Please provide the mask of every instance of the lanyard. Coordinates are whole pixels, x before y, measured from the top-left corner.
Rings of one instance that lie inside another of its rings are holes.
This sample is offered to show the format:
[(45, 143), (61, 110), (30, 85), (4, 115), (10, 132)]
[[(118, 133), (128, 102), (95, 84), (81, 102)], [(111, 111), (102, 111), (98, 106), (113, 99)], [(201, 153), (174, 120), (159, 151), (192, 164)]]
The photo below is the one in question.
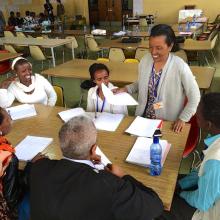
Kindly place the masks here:
[(153, 63), (151, 74), (152, 84), (153, 84), (152, 86), (153, 94), (156, 99), (157, 95), (157, 90), (159, 85), (160, 79), (162, 72), (162, 70), (159, 72), (157, 80), (156, 77), (155, 78), (156, 75), (155, 71), (156, 72), (154, 68), (154, 64)]
[[(96, 107), (96, 112), (99, 112), (98, 102), (98, 98), (99, 98), (98, 94), (98, 90), (97, 89), (97, 93), (96, 96), (97, 94)], [(101, 111), (100, 112), (103, 112), (105, 104), (105, 97), (102, 104)]]

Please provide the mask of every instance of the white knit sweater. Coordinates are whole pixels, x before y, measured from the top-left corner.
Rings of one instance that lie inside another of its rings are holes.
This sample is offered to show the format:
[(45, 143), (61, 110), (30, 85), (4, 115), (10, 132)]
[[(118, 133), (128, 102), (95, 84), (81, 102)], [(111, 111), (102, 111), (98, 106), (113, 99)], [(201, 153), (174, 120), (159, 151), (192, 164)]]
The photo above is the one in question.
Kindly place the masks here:
[(34, 90), (33, 94), (28, 94), (24, 92), (25, 88), (25, 86), (19, 82), (19, 80), (12, 82), (8, 88), (9, 89), (0, 89), (0, 106), (4, 108), (11, 106), (15, 99), (19, 102), (22, 103), (26, 103), (33, 104), (38, 103), (46, 105), (54, 106), (56, 102), (57, 98), (56, 94), (51, 84), (42, 76), (38, 74), (35, 74), (32, 78), (32, 82)]
[[(174, 55), (170, 54), (168, 59), (162, 71), (162, 73), (158, 88), (157, 96), (157, 100), (163, 103), (163, 108), (155, 110), (156, 117), (165, 120), (174, 121), (180, 119), (186, 122), (195, 114), (198, 104), (200, 100), (200, 93), (199, 88), (195, 79), (188, 65), (180, 58)], [(136, 110), (136, 115), (142, 115), (144, 111), (147, 102), (148, 96), (148, 85), (151, 72), (153, 64), (153, 60), (151, 54), (146, 54), (141, 60), (139, 67), (139, 75), (137, 81), (130, 85), (126, 86), (129, 93), (133, 93), (138, 92), (138, 100), (139, 104)], [(184, 108), (184, 104), (186, 97), (188, 101)]]

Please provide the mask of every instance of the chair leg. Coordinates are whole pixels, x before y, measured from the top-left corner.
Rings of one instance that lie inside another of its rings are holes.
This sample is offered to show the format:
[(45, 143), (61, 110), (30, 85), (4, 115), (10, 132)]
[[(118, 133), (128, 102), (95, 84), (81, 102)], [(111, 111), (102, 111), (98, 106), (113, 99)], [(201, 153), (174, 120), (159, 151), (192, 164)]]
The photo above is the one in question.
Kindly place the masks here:
[(212, 50), (210, 51), (212, 56), (215, 63), (216, 65), (217, 63), (216, 59)]

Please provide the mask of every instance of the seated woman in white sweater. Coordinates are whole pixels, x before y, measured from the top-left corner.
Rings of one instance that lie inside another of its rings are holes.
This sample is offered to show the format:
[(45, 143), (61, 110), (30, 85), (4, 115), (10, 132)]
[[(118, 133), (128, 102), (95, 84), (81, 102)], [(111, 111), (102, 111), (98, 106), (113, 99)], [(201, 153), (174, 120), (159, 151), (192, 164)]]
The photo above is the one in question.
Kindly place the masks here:
[(105, 112), (123, 114), (128, 115), (127, 106), (122, 106), (109, 104), (106, 100), (103, 94), (102, 87), (101, 89), (101, 84), (103, 83), (110, 89), (114, 88), (113, 83), (112, 85), (109, 81), (109, 70), (106, 65), (99, 63), (95, 63), (90, 66), (89, 70), (91, 78), (91, 79), (96, 85), (97, 86), (91, 88), (88, 92), (87, 103), (87, 111), (92, 112), (96, 111), (97, 112)]
[(26, 59), (22, 57), (17, 57), (19, 58), (14, 59), (11, 67), (14, 71), (16, 75), (15, 77), (12, 77), (5, 80), (0, 84), (0, 107), (5, 108), (11, 106), (15, 99), (21, 103), (32, 103), (30, 104), (38, 103), (51, 106), (55, 105), (57, 98), (56, 94), (51, 84), (42, 76), (38, 74), (32, 75), (32, 65)]

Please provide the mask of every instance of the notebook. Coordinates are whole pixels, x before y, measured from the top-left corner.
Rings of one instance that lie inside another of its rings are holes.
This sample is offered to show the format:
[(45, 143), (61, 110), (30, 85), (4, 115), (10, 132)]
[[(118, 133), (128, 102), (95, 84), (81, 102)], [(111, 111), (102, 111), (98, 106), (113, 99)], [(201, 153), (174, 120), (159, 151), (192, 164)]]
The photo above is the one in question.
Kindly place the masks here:
[(162, 120), (154, 119), (149, 119), (138, 116), (134, 120), (129, 127), (125, 132), (129, 133), (133, 135), (144, 137), (152, 137), (156, 129), (161, 127), (162, 123)]
[[(153, 138), (138, 137), (136, 141), (127, 158), (126, 157), (126, 162), (132, 163), (138, 165), (146, 167), (149, 167), (150, 163), (150, 147), (153, 142)], [(164, 163), (171, 146), (166, 140), (160, 140), (160, 143), (162, 147), (162, 156), (161, 165), (163, 166)]]
[(22, 140), (16, 147), (15, 150), (15, 154), (19, 160), (24, 161), (29, 161), (33, 159), (36, 155), (44, 150), (53, 140), (53, 138), (42, 137), (32, 136), (28, 136)]
[(10, 115), (12, 119), (13, 120), (14, 120), (30, 117), (37, 115), (34, 104), (23, 104), (21, 105), (20, 105), (8, 108), (6, 110)]

